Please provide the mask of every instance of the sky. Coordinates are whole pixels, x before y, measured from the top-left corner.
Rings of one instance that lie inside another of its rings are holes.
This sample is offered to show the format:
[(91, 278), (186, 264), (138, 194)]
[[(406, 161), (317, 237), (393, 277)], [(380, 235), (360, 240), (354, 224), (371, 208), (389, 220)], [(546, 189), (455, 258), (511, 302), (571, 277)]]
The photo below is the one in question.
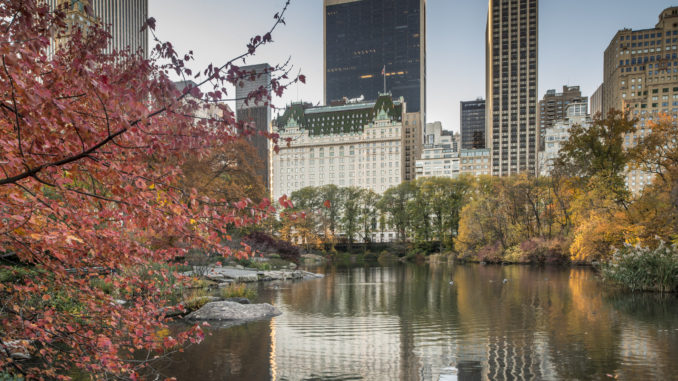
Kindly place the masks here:
[[(603, 52), (617, 31), (624, 28), (639, 29), (654, 27), (663, 8), (678, 4), (665, 0), (541, 0), (539, 18), (539, 98), (549, 89), (562, 89), (563, 85), (580, 86), (583, 95), (590, 96), (602, 82), (603, 68)], [(442, 121), (444, 129), (459, 131), (460, 101), (471, 100), (485, 96), (485, 34), (488, 0), (427, 0), (427, 122)], [(281, 9), (286, 0), (149, 0), (149, 15), (157, 20), (157, 34), (160, 39), (172, 42), (179, 52), (194, 51), (196, 60), (191, 64), (194, 69), (204, 68), (211, 63), (223, 63), (243, 52), (251, 36), (266, 33), (274, 21), (273, 15)], [(273, 34), (274, 43), (263, 47), (246, 64), (268, 63), (274, 65), (290, 58), (296, 72), (300, 71), (307, 77), (307, 83), (289, 89), (283, 97), (273, 101), (278, 108), (295, 101), (323, 102), (323, 29), (322, 0), (292, 0), (284, 25)]]

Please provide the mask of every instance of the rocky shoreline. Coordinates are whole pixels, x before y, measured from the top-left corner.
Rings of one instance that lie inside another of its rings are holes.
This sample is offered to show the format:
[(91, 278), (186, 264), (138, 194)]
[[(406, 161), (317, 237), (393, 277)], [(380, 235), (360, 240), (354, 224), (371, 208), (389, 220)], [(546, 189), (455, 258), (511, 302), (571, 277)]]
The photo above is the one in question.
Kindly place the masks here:
[[(167, 317), (175, 320), (180, 319), (189, 322), (201, 321), (218, 322), (220, 326), (232, 326), (251, 321), (265, 319), (277, 316), (283, 313), (269, 303), (251, 304), (249, 299), (242, 297), (225, 299), (210, 295), (202, 297), (203, 303), (198, 307), (188, 307), (189, 303), (184, 302), (174, 307), (165, 308), (162, 313)], [(211, 266), (202, 268), (196, 268), (192, 271), (185, 272), (181, 275), (207, 280), (212, 283), (207, 289), (226, 288), (234, 285), (261, 282), (322, 279), (324, 275), (296, 269), (264, 270), (248, 269), (241, 266)]]
[(234, 283), (247, 283), (273, 281), (298, 280), (306, 280), (319, 279), (325, 276), (321, 274), (317, 274), (301, 270), (289, 270), (285, 269), (277, 270), (266, 270), (246, 269), (241, 266), (237, 267), (213, 266), (197, 271), (184, 272), (182, 275), (202, 277), (216, 283), (221, 286), (225, 286)]

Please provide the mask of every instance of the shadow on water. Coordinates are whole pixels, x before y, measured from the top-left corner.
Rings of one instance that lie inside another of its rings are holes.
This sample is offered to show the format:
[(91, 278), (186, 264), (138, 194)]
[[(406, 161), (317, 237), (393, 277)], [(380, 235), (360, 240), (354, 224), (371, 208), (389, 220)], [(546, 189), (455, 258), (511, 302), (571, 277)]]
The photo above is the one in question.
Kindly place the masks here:
[(678, 313), (678, 301), (675, 295), (628, 294), (606, 289), (588, 268), (544, 268), (521, 266), (439, 265), (343, 268), (329, 267), (314, 270), (326, 274), (325, 279), (287, 284), (280, 290), (261, 285), (258, 302), (271, 302), (283, 311), (282, 315), (271, 320), (224, 329), (214, 329), (203, 343), (175, 356), (163, 369), (163, 374), (185, 380), (519, 380), (525, 379), (554, 380), (568, 379), (587, 380), (609, 379), (608, 375), (622, 379), (671, 379), (678, 371)]

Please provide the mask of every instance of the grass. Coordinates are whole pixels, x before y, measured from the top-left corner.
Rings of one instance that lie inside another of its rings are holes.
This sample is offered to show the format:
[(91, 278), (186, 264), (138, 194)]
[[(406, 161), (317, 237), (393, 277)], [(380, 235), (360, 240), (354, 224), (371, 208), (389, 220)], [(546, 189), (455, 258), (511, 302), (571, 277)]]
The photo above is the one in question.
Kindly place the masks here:
[(678, 291), (678, 246), (661, 242), (657, 248), (651, 248), (639, 246), (627, 246), (615, 252), (612, 260), (601, 267), (603, 278), (626, 288), (637, 291), (674, 292)]
[(219, 296), (225, 299), (232, 298), (242, 298), (253, 299), (257, 296), (257, 292), (253, 289), (248, 287), (244, 284), (233, 284), (221, 289), (219, 293)]

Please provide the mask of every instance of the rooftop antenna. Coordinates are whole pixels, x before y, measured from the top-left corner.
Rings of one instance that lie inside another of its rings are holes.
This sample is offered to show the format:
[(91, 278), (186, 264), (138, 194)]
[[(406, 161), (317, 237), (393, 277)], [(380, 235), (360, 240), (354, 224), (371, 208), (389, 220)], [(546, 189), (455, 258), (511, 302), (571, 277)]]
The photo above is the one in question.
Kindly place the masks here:
[(382, 70), (382, 74), (384, 83), (384, 94), (386, 94), (386, 65), (384, 65)]

